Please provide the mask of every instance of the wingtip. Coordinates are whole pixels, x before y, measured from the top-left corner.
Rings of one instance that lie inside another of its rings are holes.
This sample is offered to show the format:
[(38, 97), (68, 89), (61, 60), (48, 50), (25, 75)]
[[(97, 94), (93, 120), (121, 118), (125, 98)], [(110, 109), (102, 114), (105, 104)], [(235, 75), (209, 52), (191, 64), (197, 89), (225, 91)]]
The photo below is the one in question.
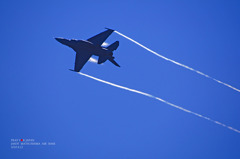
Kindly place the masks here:
[(110, 30), (115, 31), (115, 30), (105, 27), (105, 29), (106, 29)]
[(69, 69), (71, 71), (76, 72), (78, 72), (72, 69)]

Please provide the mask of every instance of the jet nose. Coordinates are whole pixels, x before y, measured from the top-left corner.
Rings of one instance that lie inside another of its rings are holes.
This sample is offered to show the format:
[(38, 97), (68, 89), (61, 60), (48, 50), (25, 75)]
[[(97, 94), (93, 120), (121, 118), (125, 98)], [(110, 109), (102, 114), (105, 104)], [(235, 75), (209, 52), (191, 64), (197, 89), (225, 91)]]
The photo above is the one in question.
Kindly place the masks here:
[(62, 38), (56, 38), (54, 39), (61, 43), (63, 43), (64, 39)]
[(66, 45), (70, 47), (70, 43), (71, 44), (69, 40), (62, 38), (55, 38), (55, 40), (56, 40), (62, 44)]

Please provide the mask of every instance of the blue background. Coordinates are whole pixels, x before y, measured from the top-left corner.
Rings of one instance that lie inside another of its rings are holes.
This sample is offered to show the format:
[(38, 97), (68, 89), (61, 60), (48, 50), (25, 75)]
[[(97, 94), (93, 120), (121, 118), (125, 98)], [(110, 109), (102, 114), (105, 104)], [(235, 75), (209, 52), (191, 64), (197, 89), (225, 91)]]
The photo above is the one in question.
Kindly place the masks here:
[[(137, 94), (116, 88), (90, 79), (68, 70), (73, 67), (75, 54), (72, 50), (54, 40), (55, 37), (86, 39), (104, 30), (104, 27), (112, 28), (136, 40), (157, 52), (169, 58), (192, 67), (240, 89), (239, 62), (240, 54), (240, 21), (240, 1), (123, 1), (119, 2), (107, 1), (15, 1), (0, 1), (1, 24), (0, 29), (1, 36), (0, 81), (0, 102), (1, 140), (0, 158), (6, 159), (19, 158), (31, 159), (54, 158), (79, 158), (94, 159), (98, 158), (111, 159), (136, 158), (140, 159), (179, 158), (219, 158), (240, 159), (240, 134), (205, 120), (171, 107), (156, 100)], [(109, 62), (99, 65), (88, 62), (84, 67), (82, 72), (125, 86), (149, 93), (190, 110), (222, 122), (240, 130), (240, 93), (197, 74), (162, 59), (154, 55), (115, 33), (107, 40), (109, 44), (119, 39), (120, 43), (119, 49), (113, 54), (122, 68), (117, 68)], [(10, 141), (14, 138), (32, 138), (39, 142), (46, 141), (56, 142), (56, 146), (48, 147), (28, 147), (18, 150), (10, 148)]]

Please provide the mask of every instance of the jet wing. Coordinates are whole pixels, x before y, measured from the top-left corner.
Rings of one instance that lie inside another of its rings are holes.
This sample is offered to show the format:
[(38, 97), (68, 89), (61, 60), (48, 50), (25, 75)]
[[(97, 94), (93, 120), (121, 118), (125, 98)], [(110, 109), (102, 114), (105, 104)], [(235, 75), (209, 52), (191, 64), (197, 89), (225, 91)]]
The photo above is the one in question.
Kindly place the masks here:
[(79, 72), (86, 63), (90, 58), (92, 55), (92, 54), (80, 52), (78, 52), (76, 53), (75, 64), (74, 71)]
[(111, 35), (114, 30), (111, 29), (107, 29), (107, 30), (92, 37), (88, 39), (87, 40), (91, 42), (95, 45), (97, 45), (101, 46), (106, 39)]

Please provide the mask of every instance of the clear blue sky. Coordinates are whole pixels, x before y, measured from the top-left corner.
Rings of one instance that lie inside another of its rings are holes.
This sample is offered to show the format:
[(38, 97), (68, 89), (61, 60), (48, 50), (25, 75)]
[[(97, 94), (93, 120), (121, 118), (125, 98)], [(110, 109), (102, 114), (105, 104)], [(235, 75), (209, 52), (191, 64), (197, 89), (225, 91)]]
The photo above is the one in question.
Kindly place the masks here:
[[(67, 70), (73, 68), (75, 52), (52, 39), (56, 37), (86, 39), (102, 31), (107, 27), (115, 29), (147, 46), (157, 52), (167, 57), (197, 69), (218, 79), (234, 86), (240, 88), (239, 62), (240, 56), (240, 20), (240, 1), (140, 1), (123, 1), (119, 2), (107, 1), (49, 1), (0, 1), (1, 24), (0, 29), (1, 36), (0, 81), (0, 121), (2, 142), (0, 152), (0, 158), (6, 159), (19, 158), (32, 159), (69, 158), (92, 159), (124, 159), (128, 158), (147, 159), (157, 159), (161, 158), (174, 159), (179, 158), (210, 159), (214, 158), (223, 159), (229, 158), (234, 159), (240, 159), (240, 134), (205, 120), (179, 110), (153, 99), (137, 94), (109, 86), (90, 79)], [(222, 122), (240, 130), (240, 94), (211, 80), (159, 58), (120, 36), (114, 33), (106, 42), (111, 43), (119, 39), (120, 45), (114, 55), (121, 68), (117, 68), (109, 62), (99, 65), (90, 62), (85, 65), (83, 72), (105, 80), (149, 93), (190, 110)], [(32, 138), (38, 141), (54, 141), (57, 145), (53, 147), (30, 147), (19, 150), (10, 149), (10, 142), (11, 138)]]

